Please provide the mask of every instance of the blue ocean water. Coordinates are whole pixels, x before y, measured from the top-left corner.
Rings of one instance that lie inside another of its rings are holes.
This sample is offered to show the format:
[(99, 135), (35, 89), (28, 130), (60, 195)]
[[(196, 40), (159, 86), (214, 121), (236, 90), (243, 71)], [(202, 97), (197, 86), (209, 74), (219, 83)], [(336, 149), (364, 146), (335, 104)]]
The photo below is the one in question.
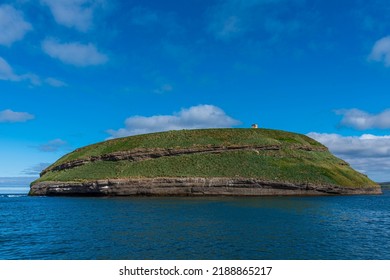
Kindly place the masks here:
[(384, 194), (380, 196), (291, 197), (269, 197), (247, 198), (222, 197), (218, 198), (157, 198), (149, 197), (127, 198), (96, 198), (30, 197), (23, 195), (0, 195), (0, 259), (191, 259), (295, 259), (299, 260), (316, 259), (390, 259), (390, 190), (384, 190)]

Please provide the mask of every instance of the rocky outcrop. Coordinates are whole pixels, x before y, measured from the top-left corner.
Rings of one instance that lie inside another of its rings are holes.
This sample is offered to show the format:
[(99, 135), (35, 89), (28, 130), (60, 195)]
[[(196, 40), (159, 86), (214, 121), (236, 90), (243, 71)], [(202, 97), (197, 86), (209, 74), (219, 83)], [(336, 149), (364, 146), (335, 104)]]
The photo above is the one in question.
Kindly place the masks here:
[[(100, 156), (93, 156), (70, 161), (59, 165), (51, 166), (42, 171), (40, 175), (42, 176), (51, 171), (62, 171), (60, 170), (70, 169), (93, 162), (100, 161), (119, 161), (123, 160), (134, 161), (139, 161), (163, 157), (196, 154), (213, 153), (215, 154), (230, 151), (241, 151), (250, 150), (255, 151), (278, 150), (282, 149), (280, 145), (240, 145), (218, 146), (210, 146), (199, 147), (179, 148), (169, 148), (165, 149), (163, 148), (143, 149), (141, 148), (104, 154)], [(301, 145), (291, 145), (291, 149), (310, 151), (327, 151), (327, 149), (323, 147), (317, 147)]]
[(309, 195), (339, 195), (362, 194), (381, 194), (381, 189), (379, 186), (355, 187), (344, 187), (332, 185), (296, 184), (292, 183), (264, 181), (259, 179), (235, 178), (201, 178), (144, 178), (120, 179), (100, 180), (84, 182), (42, 182), (34, 184), (31, 188), (30, 195), (41, 196), (149, 196), (276, 196), (281, 195), (286, 196)]

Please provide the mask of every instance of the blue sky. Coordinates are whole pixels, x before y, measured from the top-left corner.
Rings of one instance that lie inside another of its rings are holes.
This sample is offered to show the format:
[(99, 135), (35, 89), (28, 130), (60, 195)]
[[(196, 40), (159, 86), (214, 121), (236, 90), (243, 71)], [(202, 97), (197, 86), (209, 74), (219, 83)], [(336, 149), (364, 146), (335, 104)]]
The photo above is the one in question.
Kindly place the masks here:
[(390, 181), (390, 26), (388, 1), (380, 0), (321, 1), (317, 0), (225, 0), (162, 1), (78, 0), (11, 0), (0, 2), (0, 177), (4, 177), (3, 184), (12, 177), (37, 176), (39, 171), (62, 155), (82, 146), (110, 138), (171, 129), (214, 127), (247, 127), (256, 122), (262, 127), (286, 130), (306, 134), (324, 143), (337, 155), (350, 162), (352, 166), (378, 181)]

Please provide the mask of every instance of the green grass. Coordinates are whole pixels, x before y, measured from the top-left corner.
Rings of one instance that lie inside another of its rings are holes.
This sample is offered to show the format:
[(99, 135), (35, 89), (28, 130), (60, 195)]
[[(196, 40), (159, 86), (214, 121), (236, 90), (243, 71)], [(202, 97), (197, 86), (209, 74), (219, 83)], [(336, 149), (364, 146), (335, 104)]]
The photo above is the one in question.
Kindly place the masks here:
[(57, 172), (49, 172), (37, 181), (83, 181), (101, 179), (139, 177), (151, 178), (156, 177), (234, 177), (257, 178), (271, 181), (305, 183), (330, 184), (355, 187), (371, 185), (376, 185), (365, 176), (342, 164), (343, 162), (329, 153), (319, 151), (311, 152), (285, 149), (281, 151), (264, 151), (260, 152), (250, 151), (243, 151), (227, 152), (220, 154), (200, 154), (165, 157), (137, 162), (124, 161), (116, 162), (97, 162), (91, 163), (71, 169)]
[[(50, 181), (83, 181), (103, 179), (130, 178), (181, 177), (229, 177), (256, 178), (270, 181), (319, 184), (329, 184), (354, 187), (377, 185), (367, 177), (355, 171), (343, 161), (335, 157), (321, 144), (307, 136), (283, 131), (264, 129), (204, 129), (200, 130), (186, 130), (157, 133), (134, 136), (107, 141), (84, 147), (64, 156), (50, 167), (59, 165), (69, 161), (107, 154), (114, 152), (136, 149), (203, 147), (241, 145), (278, 145), (281, 150), (270, 150), (252, 151), (248, 150), (228, 151), (218, 154), (207, 153), (203, 154), (193, 154), (165, 157), (135, 162), (125, 160), (116, 162), (110, 161), (96, 161), (77, 167), (60, 171), (49, 171), (35, 182)], [(309, 151), (296, 149), (297, 145), (316, 149)]]
[(172, 131), (148, 134), (116, 139), (103, 142), (88, 146), (78, 149), (71, 153), (66, 155), (57, 161), (53, 166), (59, 165), (69, 161), (86, 158), (93, 156), (97, 156), (114, 152), (123, 151), (139, 148), (177, 148), (196, 147), (230, 145), (280, 145), (287, 147), (294, 145), (301, 145), (317, 147), (325, 147), (307, 136), (288, 132), (266, 129), (201, 129), (199, 130), (188, 130)]

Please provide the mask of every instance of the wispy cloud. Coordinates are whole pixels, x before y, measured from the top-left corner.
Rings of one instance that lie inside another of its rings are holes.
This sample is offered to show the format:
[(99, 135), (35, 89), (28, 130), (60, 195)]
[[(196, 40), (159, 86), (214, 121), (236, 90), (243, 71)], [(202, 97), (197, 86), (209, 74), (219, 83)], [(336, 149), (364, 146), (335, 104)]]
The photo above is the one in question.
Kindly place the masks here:
[(22, 39), (28, 31), (32, 30), (32, 26), (29, 22), (25, 21), (24, 16), (22, 12), (17, 10), (9, 5), (0, 5), (0, 45), (11, 46), (13, 43)]
[(390, 163), (389, 159), (390, 155), (390, 135), (382, 136), (378, 136), (369, 134), (365, 134), (360, 136), (344, 136), (337, 134), (317, 133), (313, 132), (308, 134), (308, 136), (313, 138), (327, 146), (332, 153), (350, 163), (352, 167), (363, 173), (367, 174), (375, 180), (380, 181), (385, 181), (389, 180), (390, 167)]
[(92, 43), (86, 44), (82, 44), (78, 42), (61, 43), (54, 39), (47, 39), (42, 43), (42, 47), (45, 53), (49, 55), (50, 57), (58, 59), (64, 63), (69, 64), (76, 66), (83, 67), (88, 66), (92, 66), (104, 64), (108, 61), (108, 56), (98, 51), (96, 47)]
[(0, 80), (11, 81), (13, 82), (28, 81), (33, 85), (36, 86), (41, 85), (41, 81), (39, 77), (37, 75), (30, 73), (19, 75), (14, 73), (13, 68), (9, 65), (7, 61), (0, 57)]
[(67, 85), (63, 82), (57, 79), (51, 78), (44, 79), (43, 83), (41, 79), (38, 75), (30, 73), (24, 74), (15, 74), (13, 69), (6, 60), (1, 57), (0, 58), (0, 80), (2, 80), (14, 82), (19, 82), (26, 81), (30, 83), (31, 85), (35, 86), (39, 86), (43, 84), (44, 83), (51, 86), (56, 87), (62, 87)]
[(390, 128), (390, 108), (378, 114), (371, 114), (367, 112), (357, 109), (349, 109), (347, 110), (337, 110), (336, 113), (343, 116), (343, 117), (340, 123), (342, 126), (351, 127), (355, 129), (361, 130), (372, 129), (386, 129)]
[(93, 20), (94, 12), (99, 5), (100, 5), (105, 1), (99, 0), (41, 0), (41, 4), (48, 6), (56, 22), (61, 25), (65, 26), (69, 28), (74, 28), (79, 31), (84, 32), (90, 30), (93, 25)]
[(56, 152), (60, 150), (68, 149), (68, 143), (65, 141), (61, 139), (55, 139), (43, 144), (36, 147), (37, 149), (43, 152)]
[(118, 130), (110, 130), (106, 131), (111, 135), (111, 138), (115, 138), (139, 134), (172, 130), (188, 129), (211, 128), (223, 128), (235, 126), (240, 124), (240, 122), (227, 115), (221, 108), (211, 105), (199, 105), (183, 109), (177, 113), (170, 115), (158, 115), (149, 117), (137, 116), (129, 117), (125, 122), (125, 127)]
[(35, 118), (35, 116), (29, 113), (25, 112), (16, 112), (12, 110), (8, 109), (5, 109), (7, 110), (0, 111), (0, 123), (4, 123), (7, 122), (11, 123), (20, 122), (25, 122), (29, 120), (31, 120)]
[(383, 64), (387, 67), (390, 67), (390, 35), (386, 37), (382, 38), (375, 43), (373, 47), (369, 56), (369, 60), (385, 63)]
[(46, 79), (45, 78), (45, 83), (46, 83), (51, 86), (56, 87), (64, 87), (69, 86), (66, 83), (60, 80), (50, 77)]
[(20, 76), (16, 75), (13, 70), (11, 66), (8, 63), (8, 62), (1, 57), (0, 58), (0, 80), (13, 81), (19, 81), (21, 80)]
[(39, 163), (35, 165), (34, 165), (29, 168), (26, 169), (21, 172), (26, 175), (38, 176), (41, 172), (43, 170), (51, 164), (49, 163)]

